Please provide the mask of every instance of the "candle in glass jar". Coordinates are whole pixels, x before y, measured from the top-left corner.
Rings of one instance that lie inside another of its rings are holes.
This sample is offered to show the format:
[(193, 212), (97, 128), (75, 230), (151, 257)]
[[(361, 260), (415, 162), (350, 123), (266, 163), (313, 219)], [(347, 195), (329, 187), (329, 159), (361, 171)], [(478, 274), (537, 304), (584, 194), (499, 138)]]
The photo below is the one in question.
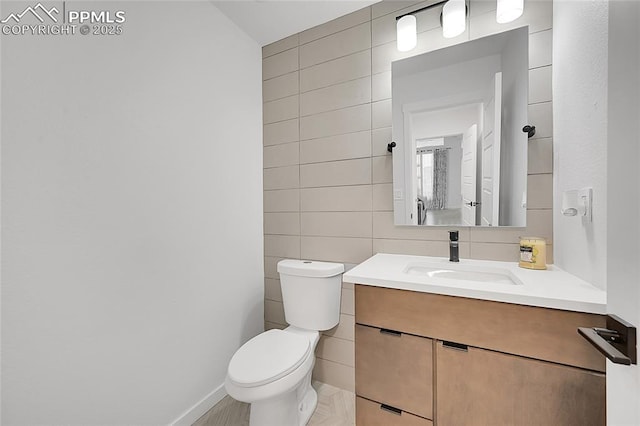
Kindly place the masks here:
[(544, 238), (532, 237), (521, 237), (520, 244), (520, 255), (519, 266), (524, 268), (541, 270), (546, 269), (546, 242)]

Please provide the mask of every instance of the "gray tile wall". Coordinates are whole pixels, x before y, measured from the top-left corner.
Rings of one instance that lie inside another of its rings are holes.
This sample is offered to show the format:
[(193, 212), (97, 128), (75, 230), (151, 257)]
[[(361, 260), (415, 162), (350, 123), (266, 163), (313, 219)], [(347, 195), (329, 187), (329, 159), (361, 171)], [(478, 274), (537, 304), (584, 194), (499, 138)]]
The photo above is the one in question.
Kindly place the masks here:
[[(495, 22), (495, 1), (470, 0), (467, 31), (455, 39), (443, 39), (439, 22), (439, 8), (418, 14), (418, 46), (409, 53), (398, 53), (395, 44), (395, 16), (433, 2), (411, 2), (385, 1), (263, 47), (264, 147), (265, 310), (265, 328), (282, 328), (286, 326), (276, 265), (281, 258), (302, 258), (356, 264), (379, 252), (448, 256), (447, 229), (397, 227), (393, 225), (391, 158), (385, 148), (391, 137), (391, 61), (529, 24), (530, 76), (529, 121), (537, 127), (537, 135), (529, 143), (528, 228), (505, 229), (460, 228), (461, 256), (470, 258), (517, 261), (519, 236), (526, 234), (546, 237), (552, 245), (552, 113), (551, 87), (552, 0), (526, 0), (524, 15), (513, 23), (501, 25)], [(314, 374), (318, 380), (349, 390), (354, 389), (354, 285), (344, 283), (340, 324), (322, 335), (317, 351), (317, 362)], [(552, 262), (552, 248), (550, 244), (548, 262)]]

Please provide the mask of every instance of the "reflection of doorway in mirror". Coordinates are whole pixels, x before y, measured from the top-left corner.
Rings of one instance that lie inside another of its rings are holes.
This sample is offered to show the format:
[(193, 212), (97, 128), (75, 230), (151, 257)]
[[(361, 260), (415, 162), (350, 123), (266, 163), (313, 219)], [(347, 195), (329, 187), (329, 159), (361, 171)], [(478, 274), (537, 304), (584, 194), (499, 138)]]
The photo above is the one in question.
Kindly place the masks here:
[(411, 112), (409, 124), (411, 143), (415, 148), (414, 209), (418, 225), (436, 225), (497, 226), (499, 222), (500, 200), (500, 178), (501, 134), (495, 130), (501, 128), (501, 73), (497, 72), (493, 78), (480, 102), (458, 105), (436, 110), (417, 110)]
[[(413, 111), (407, 111), (407, 146), (413, 146), (413, 161), (412, 168), (414, 172), (412, 182), (414, 196), (407, 207), (414, 212), (414, 224), (423, 225), (462, 225), (462, 136), (469, 126), (474, 124), (481, 129), (482, 117), (482, 103), (474, 102), (434, 110), (416, 107)], [(475, 196), (472, 201), (477, 201)]]

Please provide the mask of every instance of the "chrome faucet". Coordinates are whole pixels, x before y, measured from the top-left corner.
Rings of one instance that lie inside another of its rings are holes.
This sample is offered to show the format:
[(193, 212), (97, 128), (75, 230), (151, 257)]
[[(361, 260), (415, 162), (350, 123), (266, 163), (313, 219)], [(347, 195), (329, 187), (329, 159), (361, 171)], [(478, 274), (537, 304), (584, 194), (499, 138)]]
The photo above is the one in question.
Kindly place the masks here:
[(449, 231), (449, 235), (450, 241), (449, 245), (450, 253), (449, 262), (459, 262), (459, 242), (458, 244), (459, 232), (457, 231)]

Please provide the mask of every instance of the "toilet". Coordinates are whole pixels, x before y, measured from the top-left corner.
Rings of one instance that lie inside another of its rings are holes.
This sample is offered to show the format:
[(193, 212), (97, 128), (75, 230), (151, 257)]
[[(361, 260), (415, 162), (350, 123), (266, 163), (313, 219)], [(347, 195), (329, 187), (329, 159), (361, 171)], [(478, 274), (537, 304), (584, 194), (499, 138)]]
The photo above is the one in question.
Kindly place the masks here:
[(250, 403), (250, 425), (299, 426), (306, 425), (317, 405), (317, 394), (311, 385), (311, 376), (315, 360), (315, 349), (319, 339), (319, 332), (335, 327), (339, 321), (342, 276), (344, 264), (288, 259), (279, 262), (277, 268), (280, 278), (285, 317), (289, 327), (283, 330), (273, 329), (254, 337), (237, 350), (229, 363), (225, 384), (226, 392), (236, 400)]

